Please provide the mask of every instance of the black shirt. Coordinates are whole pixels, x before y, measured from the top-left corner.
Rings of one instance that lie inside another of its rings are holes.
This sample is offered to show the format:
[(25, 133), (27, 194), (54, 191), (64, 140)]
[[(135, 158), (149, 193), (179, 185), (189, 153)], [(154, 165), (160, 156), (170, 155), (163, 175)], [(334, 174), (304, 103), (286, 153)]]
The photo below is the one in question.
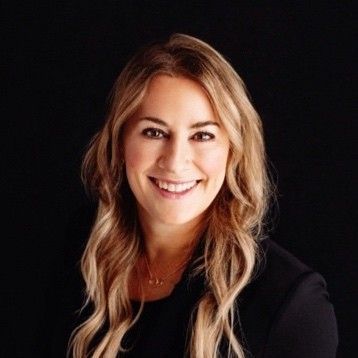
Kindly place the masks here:
[[(266, 239), (260, 243), (265, 258), (258, 264), (256, 277), (244, 289), (236, 301), (237, 315), (235, 333), (245, 348), (248, 357), (326, 358), (335, 357), (338, 343), (337, 325), (333, 307), (329, 300), (325, 282), (322, 276), (308, 267), (272, 240)], [(190, 339), (190, 317), (198, 301), (206, 289), (203, 276), (192, 276), (190, 265), (170, 295), (166, 298), (151, 302), (146, 302), (140, 319), (124, 338), (124, 345), (132, 350), (128, 353), (118, 355), (119, 357), (134, 358), (167, 358), (185, 357), (186, 340)], [(64, 357), (67, 341), (78, 317), (75, 310), (81, 307), (82, 288), (79, 280), (67, 280), (67, 292), (62, 303), (60, 318), (54, 333), (51, 357)], [(138, 310), (139, 306), (138, 302), (132, 302), (134, 310)]]
[[(265, 252), (265, 259), (261, 262), (257, 276), (244, 290), (237, 301), (239, 320), (236, 325), (236, 334), (246, 349), (248, 356), (259, 357), (303, 357), (308, 358), (335, 357), (338, 342), (336, 322), (333, 307), (329, 301), (325, 282), (321, 275), (313, 271), (271, 240), (267, 239), (260, 244)], [(129, 353), (120, 356), (133, 358), (160, 357), (184, 357), (185, 343), (190, 334), (190, 315), (203, 292), (204, 284), (202, 277), (191, 277), (187, 271), (169, 297), (154, 302), (146, 302), (140, 319), (130, 332), (126, 335), (125, 343), (127, 347), (133, 347)], [(139, 303), (133, 302), (136, 311), (139, 307)]]

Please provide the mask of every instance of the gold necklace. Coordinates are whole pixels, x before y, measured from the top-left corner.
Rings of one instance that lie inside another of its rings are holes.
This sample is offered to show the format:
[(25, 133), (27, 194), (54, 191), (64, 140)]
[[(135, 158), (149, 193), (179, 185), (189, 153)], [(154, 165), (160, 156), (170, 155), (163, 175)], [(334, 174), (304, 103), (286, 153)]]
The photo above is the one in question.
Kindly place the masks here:
[(144, 254), (145, 261), (149, 276), (148, 285), (154, 288), (158, 288), (164, 285), (165, 282), (168, 278), (176, 273), (184, 267), (188, 262), (190, 258), (190, 257), (186, 260), (173, 271), (164, 277), (160, 277), (153, 275), (152, 271), (150, 269), (148, 260), (146, 254)]

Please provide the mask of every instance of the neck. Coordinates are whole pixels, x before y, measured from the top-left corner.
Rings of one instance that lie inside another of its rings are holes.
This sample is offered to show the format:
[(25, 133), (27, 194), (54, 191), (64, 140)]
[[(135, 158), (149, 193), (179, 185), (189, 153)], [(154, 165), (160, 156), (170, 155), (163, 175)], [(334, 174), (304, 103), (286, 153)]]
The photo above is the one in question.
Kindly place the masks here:
[(197, 242), (201, 235), (204, 226), (197, 220), (187, 223), (179, 225), (170, 225), (159, 223), (148, 222), (147, 220), (140, 220), (145, 246), (146, 254), (150, 262), (158, 261), (163, 262), (179, 262), (190, 256)]

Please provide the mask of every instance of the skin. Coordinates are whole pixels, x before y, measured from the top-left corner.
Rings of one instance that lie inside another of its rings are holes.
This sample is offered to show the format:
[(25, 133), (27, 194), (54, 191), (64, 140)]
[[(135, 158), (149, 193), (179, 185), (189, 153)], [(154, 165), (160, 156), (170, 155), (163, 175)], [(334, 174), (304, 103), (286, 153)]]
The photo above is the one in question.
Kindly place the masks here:
[[(126, 124), (124, 131), (124, 154), (126, 173), (130, 187), (136, 199), (140, 223), (144, 236), (147, 255), (152, 269), (161, 272), (168, 272), (168, 267), (174, 267), (184, 261), (203, 227), (203, 219), (206, 211), (218, 193), (224, 181), (229, 149), (229, 141), (226, 133), (215, 114), (206, 93), (199, 84), (188, 78), (157, 75), (151, 81), (142, 104), (134, 115)], [(157, 187), (155, 179), (171, 183), (195, 182), (195, 187), (184, 194), (171, 194)], [(143, 270), (143, 262), (138, 266)]]

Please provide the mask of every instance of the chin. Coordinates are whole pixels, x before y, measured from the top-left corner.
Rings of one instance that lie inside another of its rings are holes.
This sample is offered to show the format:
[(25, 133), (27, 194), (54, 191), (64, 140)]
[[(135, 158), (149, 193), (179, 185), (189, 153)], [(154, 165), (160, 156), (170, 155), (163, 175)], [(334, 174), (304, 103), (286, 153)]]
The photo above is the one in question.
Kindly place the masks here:
[(169, 225), (182, 225), (187, 224), (199, 219), (201, 215), (200, 214), (196, 215), (188, 215), (187, 213), (179, 214), (178, 213), (171, 215), (167, 215), (169, 214), (160, 217), (160, 221), (164, 224)]

